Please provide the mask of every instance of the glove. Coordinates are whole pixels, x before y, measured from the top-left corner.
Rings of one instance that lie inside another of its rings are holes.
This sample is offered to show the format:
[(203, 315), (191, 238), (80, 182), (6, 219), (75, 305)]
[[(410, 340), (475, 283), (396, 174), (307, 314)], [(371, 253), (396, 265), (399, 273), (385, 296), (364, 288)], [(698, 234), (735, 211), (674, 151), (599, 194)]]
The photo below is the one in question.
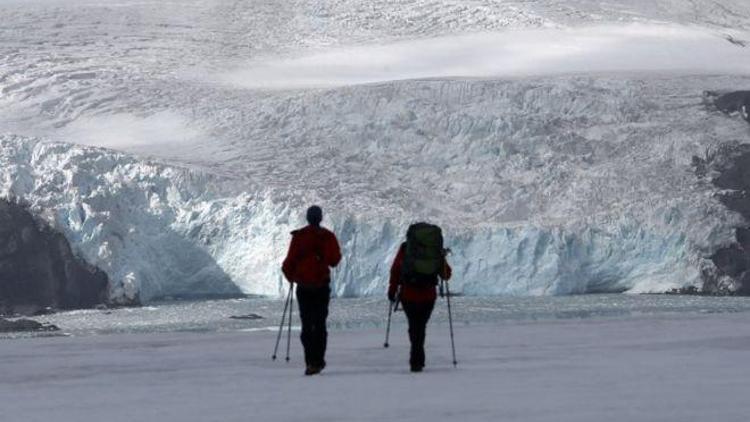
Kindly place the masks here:
[(389, 289), (387, 296), (388, 296), (388, 300), (391, 302), (395, 302), (396, 298), (396, 292), (395, 290), (391, 290)]

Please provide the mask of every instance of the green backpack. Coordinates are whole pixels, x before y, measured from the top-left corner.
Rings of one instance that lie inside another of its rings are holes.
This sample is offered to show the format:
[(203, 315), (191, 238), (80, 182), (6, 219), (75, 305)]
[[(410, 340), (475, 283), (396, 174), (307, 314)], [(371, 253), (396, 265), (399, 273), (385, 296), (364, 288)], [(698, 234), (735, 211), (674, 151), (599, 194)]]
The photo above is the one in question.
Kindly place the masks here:
[(409, 226), (407, 233), (407, 240), (404, 245), (404, 259), (402, 268), (401, 279), (404, 284), (423, 286), (435, 286), (438, 282), (438, 277), (443, 271), (445, 251), (443, 247), (443, 237), (440, 227), (427, 223), (421, 222)]

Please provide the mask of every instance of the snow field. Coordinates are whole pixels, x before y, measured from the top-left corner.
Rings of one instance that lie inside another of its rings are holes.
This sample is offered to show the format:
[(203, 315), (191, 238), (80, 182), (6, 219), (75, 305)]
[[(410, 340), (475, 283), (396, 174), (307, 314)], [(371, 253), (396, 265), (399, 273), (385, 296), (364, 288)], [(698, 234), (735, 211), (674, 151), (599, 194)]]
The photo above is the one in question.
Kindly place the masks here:
[(341, 421), (361, 420), (452, 421), (522, 420), (531, 422), (542, 421), (706, 421), (742, 422), (750, 410), (743, 394), (749, 372), (743, 362), (750, 344), (750, 331), (745, 313), (701, 316), (655, 317), (620, 320), (579, 320), (500, 324), (489, 326), (457, 325), (456, 334), (459, 367), (452, 369), (447, 326), (429, 325), (427, 337), (427, 368), (421, 375), (408, 373), (406, 328), (397, 320), (390, 349), (382, 349), (382, 330), (331, 332), (327, 369), (319, 376), (304, 378), (300, 345), (295, 337), (290, 364), (270, 360), (275, 332), (193, 334), (185, 333), (25, 339), (5, 342), (0, 353), (0, 394), (6, 399), (2, 414), (11, 420), (46, 421), (107, 421), (158, 420), (282, 421), (299, 419)]

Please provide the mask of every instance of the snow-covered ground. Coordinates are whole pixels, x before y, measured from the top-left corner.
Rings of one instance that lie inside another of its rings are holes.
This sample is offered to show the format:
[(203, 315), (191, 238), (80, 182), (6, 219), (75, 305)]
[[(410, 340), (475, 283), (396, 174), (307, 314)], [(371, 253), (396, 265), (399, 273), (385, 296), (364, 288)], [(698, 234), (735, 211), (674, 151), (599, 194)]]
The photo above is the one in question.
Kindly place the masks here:
[(447, 326), (433, 325), (428, 329), (428, 361), (425, 373), (412, 374), (407, 371), (407, 340), (403, 324), (395, 327), (390, 350), (382, 349), (382, 330), (338, 331), (330, 333), (329, 366), (320, 377), (303, 377), (300, 346), (295, 338), (291, 364), (270, 361), (275, 334), (271, 332), (193, 334), (187, 333), (48, 338), (5, 341), (0, 350), (0, 391), (2, 420), (47, 421), (131, 421), (135, 420), (186, 421), (280, 421), (303, 420), (338, 421), (478, 421), (501, 420), (573, 422), (590, 421), (745, 422), (750, 409), (746, 394), (750, 369), (746, 363), (750, 340), (750, 326), (745, 313), (696, 316), (681, 315), (626, 319), (508, 322), (492, 325), (461, 325), (456, 328), (459, 368), (451, 368)]
[(291, 231), (307, 204), (321, 203), (344, 246), (345, 260), (334, 281), (337, 296), (381, 294), (390, 261), (408, 223), (425, 218), (445, 226), (457, 275), (456, 290), (466, 294), (545, 295), (594, 292), (652, 292), (701, 283), (701, 274), (713, 270), (709, 255), (733, 241), (734, 228), (744, 223), (716, 199), (717, 190), (691, 167), (694, 156), (708, 157), (725, 143), (748, 142), (747, 123), (718, 114), (703, 104), (702, 91), (750, 88), (750, 5), (741, 0), (575, 1), (462, 1), (454, 0), (372, 1), (120, 1), (0, 0), (0, 138), (1, 194), (22, 197), (66, 235), (79, 253), (111, 275), (113, 298), (139, 295), (145, 300), (168, 296), (245, 293), (277, 296), (283, 288), (278, 268)]

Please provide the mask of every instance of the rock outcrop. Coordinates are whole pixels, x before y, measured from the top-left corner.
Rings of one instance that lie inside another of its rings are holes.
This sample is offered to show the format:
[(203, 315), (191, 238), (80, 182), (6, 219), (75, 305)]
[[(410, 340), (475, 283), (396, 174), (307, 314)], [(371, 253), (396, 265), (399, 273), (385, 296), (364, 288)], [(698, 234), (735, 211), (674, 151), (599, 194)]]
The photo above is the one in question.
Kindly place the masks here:
[[(746, 226), (737, 228), (735, 233), (736, 241), (717, 251), (710, 257), (716, 269), (704, 273), (704, 281), (703, 292), (710, 294), (733, 294), (750, 295), (750, 144), (735, 142), (723, 145), (705, 159), (694, 157), (693, 162), (699, 175), (706, 175), (710, 170), (713, 184), (721, 190), (719, 198), (726, 207), (740, 214), (745, 220)], [(715, 98), (714, 103), (719, 110), (730, 115), (738, 113), (749, 122), (748, 111), (750, 107), (750, 91), (738, 91), (724, 94)]]
[(59, 328), (55, 325), (39, 323), (39, 322), (27, 319), (8, 320), (0, 318), (0, 333), (19, 332), (42, 332), (59, 331)]
[(746, 121), (750, 122), (750, 91), (736, 91), (723, 94), (711, 93), (707, 93), (707, 95), (715, 97), (714, 104), (720, 111), (729, 114), (739, 113)]
[[(720, 198), (728, 208), (742, 215), (748, 225), (747, 227), (739, 227), (736, 231), (736, 242), (717, 251), (711, 258), (719, 272), (719, 276), (724, 278), (723, 283), (719, 282), (709, 283), (709, 287), (718, 292), (726, 288), (737, 294), (750, 295), (750, 145), (742, 144), (736, 146), (727, 152), (728, 156), (719, 166), (719, 176), (714, 179), (713, 183), (723, 191)], [(728, 282), (729, 280), (730, 286), (722, 286)]]
[(47, 225), (36, 219), (26, 207), (12, 201), (0, 200), (0, 310), (7, 314), (14, 313), (21, 309), (29, 310), (46, 308), (65, 309), (88, 308), (107, 302), (108, 284), (108, 276), (102, 271), (86, 263), (74, 254), (66, 238)]

